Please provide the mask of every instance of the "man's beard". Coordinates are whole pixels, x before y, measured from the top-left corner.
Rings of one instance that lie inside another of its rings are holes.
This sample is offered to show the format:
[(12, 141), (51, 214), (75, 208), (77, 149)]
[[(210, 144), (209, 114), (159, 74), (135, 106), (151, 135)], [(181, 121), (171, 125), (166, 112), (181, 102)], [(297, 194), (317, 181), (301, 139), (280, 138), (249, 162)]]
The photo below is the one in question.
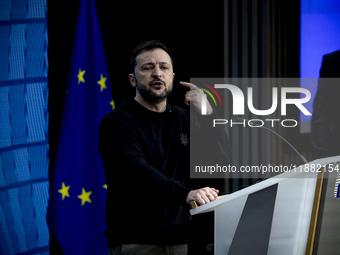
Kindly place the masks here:
[[(141, 83), (136, 79), (135, 78), (136, 86), (136, 87), (139, 93), (145, 101), (150, 102), (148, 103), (158, 104), (162, 102), (171, 94), (172, 90), (172, 85), (171, 85), (168, 90), (165, 86), (161, 95), (158, 95), (154, 93), (151, 89), (147, 89), (145, 85)], [(150, 83), (157, 81), (159, 80), (155, 80)]]

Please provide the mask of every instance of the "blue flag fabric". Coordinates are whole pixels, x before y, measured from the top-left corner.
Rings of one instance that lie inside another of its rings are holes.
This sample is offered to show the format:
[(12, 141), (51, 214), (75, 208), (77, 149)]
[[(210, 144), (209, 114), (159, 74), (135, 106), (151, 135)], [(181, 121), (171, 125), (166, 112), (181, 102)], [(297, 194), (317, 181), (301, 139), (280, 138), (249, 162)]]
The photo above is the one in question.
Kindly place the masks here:
[(56, 159), (50, 191), (50, 196), (47, 216), (47, 220), (50, 231), (59, 243), (65, 254), (107, 254), (105, 239), (103, 235), (105, 228), (104, 218), (105, 214), (105, 208), (106, 188), (103, 168), (100, 156), (97, 149), (98, 143), (98, 128), (102, 117), (114, 108), (114, 103), (112, 96), (97, 14), (93, 0), (81, 0), (75, 35), (67, 90), (58, 144)]

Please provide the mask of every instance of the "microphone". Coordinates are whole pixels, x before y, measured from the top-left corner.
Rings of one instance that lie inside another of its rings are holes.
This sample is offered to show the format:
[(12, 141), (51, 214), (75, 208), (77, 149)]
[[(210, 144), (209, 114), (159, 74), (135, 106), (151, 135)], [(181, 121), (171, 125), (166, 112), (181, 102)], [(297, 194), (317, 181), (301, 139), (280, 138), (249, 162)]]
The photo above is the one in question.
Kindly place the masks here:
[[(269, 128), (264, 126), (255, 126), (261, 128), (262, 128), (274, 134), (282, 140), (297, 154), (299, 158), (303, 163), (303, 164), (307, 164), (308, 162), (303, 155), (301, 155), (295, 147), (283, 137), (276, 132)], [(237, 120), (247, 121), (249, 123), (255, 124), (250, 120), (249, 120), (238, 117)]]

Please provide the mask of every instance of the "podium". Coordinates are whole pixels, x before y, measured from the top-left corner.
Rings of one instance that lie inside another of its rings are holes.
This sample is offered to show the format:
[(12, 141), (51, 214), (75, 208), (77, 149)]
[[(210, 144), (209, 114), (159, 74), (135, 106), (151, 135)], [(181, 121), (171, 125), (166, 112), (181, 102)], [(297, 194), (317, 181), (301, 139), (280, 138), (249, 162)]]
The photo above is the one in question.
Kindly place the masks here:
[(292, 170), (248, 187), (199, 207), (190, 210), (192, 215), (198, 215), (210, 212), (214, 213), (214, 238), (213, 249), (215, 255), (266, 254), (273, 255), (285, 255), (340, 254), (340, 163), (340, 156), (316, 160)]

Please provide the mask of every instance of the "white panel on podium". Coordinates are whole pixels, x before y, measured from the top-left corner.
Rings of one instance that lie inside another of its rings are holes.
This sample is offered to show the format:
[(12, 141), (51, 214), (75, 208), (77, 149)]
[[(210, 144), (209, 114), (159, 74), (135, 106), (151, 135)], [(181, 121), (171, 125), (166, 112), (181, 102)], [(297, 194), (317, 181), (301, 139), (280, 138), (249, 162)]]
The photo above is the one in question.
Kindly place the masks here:
[(301, 177), (297, 177), (281, 180), (278, 186), (278, 190), (276, 199), (277, 203), (275, 205), (270, 238), (268, 249), (268, 255), (301, 254), (305, 254), (313, 202), (316, 183), (317, 174), (309, 173), (305, 173), (303, 178)]
[(233, 200), (228, 203), (220, 205), (218, 210), (215, 210), (215, 221), (219, 223), (220, 227), (215, 229), (215, 236), (223, 236), (223, 239), (221, 239), (221, 245), (215, 247), (215, 254), (221, 254), (225, 251), (228, 251), (239, 221), (246, 201), (247, 196), (243, 196), (238, 199)]

